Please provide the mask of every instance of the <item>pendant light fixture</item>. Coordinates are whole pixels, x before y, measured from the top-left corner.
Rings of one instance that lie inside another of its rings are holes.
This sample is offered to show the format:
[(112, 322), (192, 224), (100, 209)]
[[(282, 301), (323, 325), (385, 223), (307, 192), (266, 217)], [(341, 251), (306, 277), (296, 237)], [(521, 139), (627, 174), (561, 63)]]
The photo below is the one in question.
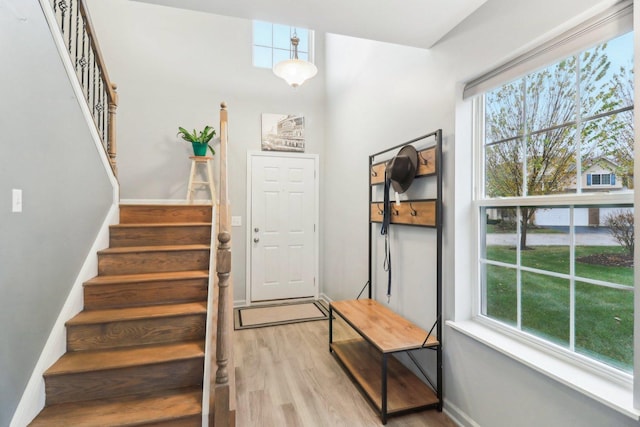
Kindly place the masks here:
[(275, 75), (283, 79), (291, 86), (295, 88), (303, 84), (307, 80), (313, 77), (317, 74), (317, 67), (310, 62), (298, 59), (298, 48), (299, 38), (294, 30), (293, 36), (291, 38), (292, 52), (291, 59), (282, 61), (274, 65), (273, 70)]

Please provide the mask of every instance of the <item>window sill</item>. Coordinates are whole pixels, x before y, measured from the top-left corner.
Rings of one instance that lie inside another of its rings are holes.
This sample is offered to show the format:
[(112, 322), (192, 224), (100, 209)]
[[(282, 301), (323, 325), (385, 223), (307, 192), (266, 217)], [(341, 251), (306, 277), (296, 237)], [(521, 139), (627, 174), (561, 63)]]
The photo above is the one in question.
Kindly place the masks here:
[(513, 337), (509, 336), (483, 324), (478, 321), (469, 320), (459, 322), (447, 321), (446, 325), (459, 332), (523, 364), (534, 370), (551, 378), (635, 420), (640, 420), (640, 410), (633, 408), (633, 392), (631, 384), (623, 384), (583, 368), (576, 364)]

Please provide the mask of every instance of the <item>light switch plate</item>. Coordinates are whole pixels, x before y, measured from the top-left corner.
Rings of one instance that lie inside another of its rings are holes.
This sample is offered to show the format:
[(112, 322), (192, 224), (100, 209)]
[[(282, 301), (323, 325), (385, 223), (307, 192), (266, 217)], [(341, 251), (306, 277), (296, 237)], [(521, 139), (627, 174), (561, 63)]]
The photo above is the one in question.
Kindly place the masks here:
[(20, 189), (12, 189), (12, 212), (18, 212), (16, 213), (22, 212), (22, 190)]
[(240, 216), (232, 216), (231, 221), (231, 225), (237, 227), (242, 225), (242, 217)]

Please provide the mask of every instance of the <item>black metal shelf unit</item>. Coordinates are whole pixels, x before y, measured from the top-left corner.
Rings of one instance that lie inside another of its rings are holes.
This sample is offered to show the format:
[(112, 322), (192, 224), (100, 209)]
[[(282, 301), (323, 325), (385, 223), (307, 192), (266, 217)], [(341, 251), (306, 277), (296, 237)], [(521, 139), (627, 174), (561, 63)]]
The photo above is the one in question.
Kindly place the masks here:
[[(380, 176), (381, 163), (375, 159), (409, 144), (418, 145), (426, 143), (419, 151), (419, 166), (416, 178), (436, 177), (435, 217), (435, 225), (415, 223), (411, 224), (401, 223), (393, 224), (394, 227), (407, 225), (434, 228), (437, 234), (436, 285), (436, 318), (430, 332), (435, 328), (439, 344), (429, 348), (437, 352), (437, 368), (436, 393), (439, 400), (438, 410), (442, 411), (443, 393), (442, 320), (442, 275), (443, 213), (442, 190), (443, 186), (442, 161), (442, 129), (435, 131), (376, 153), (369, 156), (369, 239), (368, 258), (369, 262), (368, 269), (368, 297), (372, 300), (373, 236), (373, 225), (379, 221), (373, 221), (371, 205), (380, 201), (373, 201), (374, 186), (381, 183)], [(423, 200), (405, 200), (404, 203), (417, 202)], [(422, 373), (426, 376), (422, 368), (418, 365)], [(424, 157), (422, 153), (430, 154)], [(432, 382), (427, 376), (427, 382)], [(435, 142), (429, 144), (430, 139)], [(428, 152), (435, 149), (435, 153)], [(430, 165), (429, 160), (433, 161)]]

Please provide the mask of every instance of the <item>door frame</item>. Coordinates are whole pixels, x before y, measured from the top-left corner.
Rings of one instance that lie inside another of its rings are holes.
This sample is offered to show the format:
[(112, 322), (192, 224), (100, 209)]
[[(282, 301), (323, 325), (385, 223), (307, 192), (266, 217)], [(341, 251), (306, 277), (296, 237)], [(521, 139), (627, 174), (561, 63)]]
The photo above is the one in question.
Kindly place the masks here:
[[(315, 205), (314, 219), (315, 227), (313, 247), (315, 252), (314, 261), (314, 266), (315, 288), (314, 299), (319, 299), (319, 235), (320, 231), (319, 216), (320, 211), (319, 206), (320, 197), (319, 192), (319, 154), (261, 151), (247, 151), (247, 165), (246, 218), (246, 234), (245, 238), (246, 248), (245, 297), (245, 306), (265, 304), (272, 304), (272, 301), (256, 302), (252, 302), (251, 291), (252, 275), (252, 250), (251, 239), (252, 235), (251, 231), (252, 209), (252, 175), (253, 159), (259, 157), (284, 158), (312, 159), (314, 162), (314, 168), (315, 172), (314, 177)], [(300, 298), (300, 300), (308, 299), (310, 298)]]

